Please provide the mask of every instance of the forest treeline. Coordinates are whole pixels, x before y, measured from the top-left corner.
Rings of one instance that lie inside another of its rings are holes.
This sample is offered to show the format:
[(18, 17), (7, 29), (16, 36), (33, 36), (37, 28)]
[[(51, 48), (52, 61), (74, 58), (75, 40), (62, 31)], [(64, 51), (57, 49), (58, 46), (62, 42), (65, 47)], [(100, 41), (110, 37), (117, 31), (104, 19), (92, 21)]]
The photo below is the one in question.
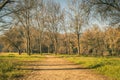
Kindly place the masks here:
[[(60, 4), (62, 3), (55, 1), (57, 0), (17, 0), (13, 1), (9, 0), (4, 0), (0, 2), (0, 15), (1, 13), (0, 20), (0, 29), (1, 33), (0, 38), (0, 51), (3, 52), (18, 52), (20, 55), (23, 51), (29, 55), (33, 53), (57, 53), (55, 54), (61, 53), (65, 54), (92, 55), (102, 55), (100, 56), (108, 55), (112, 56), (113, 55), (120, 55), (120, 24), (119, 26), (120, 18), (120, 1), (118, 0), (110, 0), (112, 1), (106, 0), (75, 0), (65, 1), (66, 4)], [(102, 27), (102, 23), (108, 25), (107, 27), (103, 26)], [(98, 27), (97, 23), (95, 24), (96, 21), (100, 21)]]
[[(105, 28), (105, 30), (101, 30), (99, 27), (95, 26), (94, 26), (90, 29), (88, 29), (81, 34), (80, 39), (80, 53), (83, 55), (94, 55), (98, 56), (111, 55), (120, 55), (120, 29), (111, 27)], [(78, 53), (77, 49), (78, 47), (77, 40), (77, 36), (73, 33), (56, 33), (53, 35), (51, 32), (44, 31), (42, 34), (42, 39), (40, 43), (39, 38), (39, 32), (35, 27), (31, 27), (30, 30), (31, 31), (30, 38), (31, 46), (30, 46), (32, 54), (33, 53), (55, 53), (72, 54), (76, 54)], [(19, 51), (26, 52), (26, 41), (23, 29), (20, 27), (15, 27), (6, 32), (0, 37), (0, 41), (3, 42), (0, 44), (1, 46), (1, 51), (6, 52), (17, 52)], [(57, 44), (54, 40), (54, 36), (55, 34), (57, 38)], [(57, 50), (56, 52), (55, 46), (57, 46)], [(41, 45), (38, 44), (42, 43), (41, 44)]]

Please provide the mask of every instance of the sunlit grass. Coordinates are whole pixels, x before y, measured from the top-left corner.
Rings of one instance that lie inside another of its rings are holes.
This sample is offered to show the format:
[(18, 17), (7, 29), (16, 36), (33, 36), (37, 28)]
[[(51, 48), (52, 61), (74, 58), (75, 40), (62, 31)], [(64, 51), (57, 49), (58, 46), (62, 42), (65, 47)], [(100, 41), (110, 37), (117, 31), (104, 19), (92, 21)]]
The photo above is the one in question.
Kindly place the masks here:
[(62, 54), (62, 58), (63, 57), (77, 64), (80, 64), (82, 67), (95, 70), (97, 72), (109, 77), (113, 80), (120, 80), (120, 58), (110, 57), (82, 57), (84, 56), (78, 57), (73, 55), (73, 56), (64, 55), (64, 57)]
[(20, 78), (24, 76), (24, 74), (25, 76), (27, 72), (28, 74), (28, 71), (22, 70), (20, 69), (20, 65), (23, 65), (24, 67), (24, 64), (28, 64), (23, 61), (41, 61), (39, 60), (43, 59), (44, 56), (38, 55), (40, 54), (35, 54), (30, 56), (24, 53), (21, 55), (16, 54), (18, 53), (1, 53), (0, 56), (0, 80), (12, 80), (14, 79), (18, 80), (18, 78)]
[(12, 59), (21, 60), (34, 60), (32, 61), (37, 60), (38, 60), (43, 57), (44, 56), (42, 56), (39, 54), (33, 54), (30, 56), (25, 53), (21, 54), (23, 55), (18, 55), (18, 53), (4, 53), (0, 54), (0, 59), (10, 59), (14, 60)]

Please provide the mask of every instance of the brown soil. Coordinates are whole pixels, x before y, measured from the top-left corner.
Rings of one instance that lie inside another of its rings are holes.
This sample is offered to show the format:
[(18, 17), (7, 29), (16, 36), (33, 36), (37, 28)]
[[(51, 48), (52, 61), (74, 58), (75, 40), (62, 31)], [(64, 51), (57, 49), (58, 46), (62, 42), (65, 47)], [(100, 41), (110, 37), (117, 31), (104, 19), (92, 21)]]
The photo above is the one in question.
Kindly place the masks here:
[(38, 61), (34, 62), (30, 62), (30, 64), (26, 65), (25, 64), (23, 69), (26, 70), (32, 70), (32, 72), (28, 75), (26, 76), (22, 79), (20, 80), (109, 80), (106, 77), (99, 74), (94, 73), (94, 71), (80, 67), (80, 65), (75, 64), (68, 61), (62, 58), (57, 57), (48, 55), (47, 54), (46, 59), (42, 60), (44, 61), (38, 62), (40, 61), (36, 62)]

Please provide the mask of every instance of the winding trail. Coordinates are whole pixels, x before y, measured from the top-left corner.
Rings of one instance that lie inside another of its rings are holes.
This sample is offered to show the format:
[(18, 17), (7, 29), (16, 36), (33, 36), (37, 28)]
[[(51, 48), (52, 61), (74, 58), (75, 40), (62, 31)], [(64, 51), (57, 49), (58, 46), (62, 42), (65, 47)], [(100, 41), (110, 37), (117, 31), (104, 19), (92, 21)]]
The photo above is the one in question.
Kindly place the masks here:
[(40, 61), (36, 62), (38, 61), (23, 66), (25, 66), (27, 67), (22, 69), (28, 70), (32, 70), (32, 72), (28, 75), (26, 76), (22, 79), (20, 80), (108, 80), (107, 78), (101, 75), (97, 74), (93, 72), (92, 71), (92, 70), (82, 68), (81, 66), (80, 68), (80, 65), (75, 64), (68, 61), (62, 58), (57, 57), (49, 55), (46, 55), (46, 59), (42, 60), (44, 61), (38, 62)]

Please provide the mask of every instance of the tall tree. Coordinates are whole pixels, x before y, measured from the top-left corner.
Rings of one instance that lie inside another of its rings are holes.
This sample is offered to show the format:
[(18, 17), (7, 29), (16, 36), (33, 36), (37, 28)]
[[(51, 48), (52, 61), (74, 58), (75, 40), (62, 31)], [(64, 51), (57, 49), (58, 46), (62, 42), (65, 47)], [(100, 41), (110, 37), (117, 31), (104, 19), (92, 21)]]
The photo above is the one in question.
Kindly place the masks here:
[[(36, 11), (35, 20), (36, 20), (39, 33), (38, 39), (39, 49), (39, 53), (42, 53), (42, 40), (45, 27), (46, 11), (46, 9), (45, 2), (42, 0), (38, 0), (36, 3)], [(35, 25), (36, 25), (36, 24), (35, 23)]]
[(63, 18), (63, 12), (62, 12), (60, 4), (56, 2), (52, 1), (48, 1), (47, 5), (50, 5), (46, 7), (48, 8), (47, 9), (48, 13), (47, 11), (48, 15), (47, 13), (48, 17), (48, 23), (49, 25), (47, 29), (48, 29), (48, 32), (49, 30), (52, 34), (52, 36), (51, 37), (54, 44), (55, 53), (57, 54), (58, 52), (59, 44), (58, 40), (59, 42), (58, 36), (60, 29), (61, 22)]
[(82, 30), (83, 25), (87, 22), (86, 17), (88, 17), (88, 13), (85, 12), (88, 12), (88, 7), (86, 6), (86, 2), (81, 0), (82, 1), (78, 0), (73, 0), (71, 1), (70, 1), (68, 5), (70, 10), (69, 12), (70, 16), (69, 14), (71, 21), (71, 26), (72, 26), (77, 37), (77, 45), (78, 45), (77, 49), (79, 56), (80, 54), (80, 37)]
[(34, 6), (35, 0), (23, 0), (19, 1), (19, 2), (16, 6), (16, 8), (21, 9), (19, 10), (21, 11), (17, 12), (14, 13), (15, 17), (15, 19), (16, 17), (19, 23), (19, 25), (23, 26), (25, 30), (26, 40), (26, 44), (27, 46), (26, 51), (28, 54), (29, 56), (31, 53), (31, 47), (30, 36), (31, 38), (30, 33), (30, 28), (32, 25), (32, 19), (33, 13), (34, 15), (33, 9), (35, 5)]

